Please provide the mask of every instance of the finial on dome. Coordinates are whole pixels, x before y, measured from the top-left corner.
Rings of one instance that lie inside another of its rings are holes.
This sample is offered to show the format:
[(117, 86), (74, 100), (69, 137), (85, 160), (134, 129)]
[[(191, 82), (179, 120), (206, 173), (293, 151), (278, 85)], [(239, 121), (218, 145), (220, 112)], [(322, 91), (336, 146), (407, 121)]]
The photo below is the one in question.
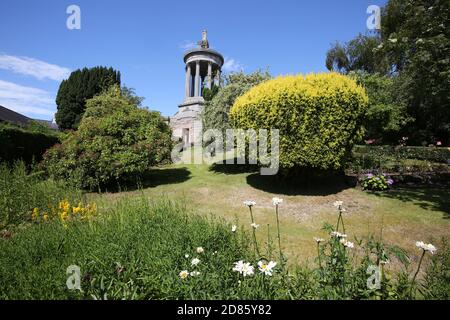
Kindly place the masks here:
[(198, 42), (198, 43), (201, 48), (208, 49), (209, 47), (209, 43), (207, 39), (207, 31), (206, 29), (202, 31), (202, 40)]

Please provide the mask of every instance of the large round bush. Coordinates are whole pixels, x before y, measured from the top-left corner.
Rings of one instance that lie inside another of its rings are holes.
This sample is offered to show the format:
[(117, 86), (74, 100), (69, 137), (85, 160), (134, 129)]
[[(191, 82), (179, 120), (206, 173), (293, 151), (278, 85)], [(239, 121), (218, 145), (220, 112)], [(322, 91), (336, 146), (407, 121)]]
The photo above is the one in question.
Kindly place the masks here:
[(79, 187), (92, 189), (100, 187), (138, 181), (152, 166), (169, 161), (172, 144), (170, 127), (162, 120), (160, 113), (139, 108), (128, 99), (122, 95), (118, 87), (113, 87), (109, 91), (86, 101), (86, 111), (81, 121), (77, 131), (68, 133), (60, 144), (47, 151), (44, 157), (43, 166), (52, 178), (63, 179)]
[(368, 104), (368, 98), (363, 88), (357, 85), (355, 81), (345, 76), (335, 73), (323, 73), (304, 76), (293, 76), (281, 77), (267, 81), (253, 88), (237, 99), (230, 111), (231, 120), (234, 127), (244, 129), (279, 129), (280, 139), (280, 168), (284, 169), (301, 168), (314, 168), (326, 170), (337, 170), (342, 169), (354, 143), (361, 138), (361, 125), (365, 110)]

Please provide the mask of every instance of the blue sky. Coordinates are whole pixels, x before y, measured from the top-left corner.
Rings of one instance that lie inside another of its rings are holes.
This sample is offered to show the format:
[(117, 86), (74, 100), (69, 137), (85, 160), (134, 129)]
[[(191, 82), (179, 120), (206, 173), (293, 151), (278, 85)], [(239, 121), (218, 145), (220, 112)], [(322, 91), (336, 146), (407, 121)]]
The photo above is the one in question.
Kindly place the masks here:
[[(376, 0), (254, 1), (180, 1), (170, 0), (160, 1), (138, 0), (117, 1), (97, 0), (38, 0), (1, 0), (0, 5), (0, 104), (34, 118), (52, 119), (56, 108), (54, 100), (60, 83), (70, 72), (79, 68), (99, 65), (110, 66), (121, 71), (123, 84), (136, 89), (137, 94), (146, 98), (143, 104), (166, 115), (173, 115), (184, 98), (184, 78), (183, 51), (201, 38), (201, 31), (207, 28), (210, 45), (226, 57), (226, 72), (243, 69), (247, 73), (267, 66), (273, 75), (305, 73), (325, 71), (325, 54), (331, 43), (338, 41), (347, 41), (359, 33), (366, 33), (367, 7), (373, 4), (382, 6), (386, 0)], [(73, 4), (81, 8), (81, 30), (70, 30), (66, 27), (67, 7)]]

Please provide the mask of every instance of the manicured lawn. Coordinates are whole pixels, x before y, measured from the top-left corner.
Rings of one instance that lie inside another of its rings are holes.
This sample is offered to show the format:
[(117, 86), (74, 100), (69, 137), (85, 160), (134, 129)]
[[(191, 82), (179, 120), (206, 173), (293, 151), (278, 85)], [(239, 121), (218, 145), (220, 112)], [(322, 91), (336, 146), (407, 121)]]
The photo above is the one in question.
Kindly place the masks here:
[[(268, 177), (261, 177), (258, 173), (240, 172), (239, 168), (227, 166), (225, 173), (220, 166), (214, 170), (209, 165), (171, 165), (154, 170), (144, 185), (143, 194), (151, 198), (158, 198), (165, 196), (171, 199), (184, 199), (188, 208), (197, 213), (219, 217), (243, 226), (250, 231), (250, 221), (248, 209), (242, 203), (246, 200), (253, 200), (257, 202), (254, 212), (256, 223), (260, 225), (257, 234), (259, 241), (267, 241), (268, 231), (276, 244), (276, 223), (274, 210), (271, 200), (275, 195), (284, 199), (280, 212), (282, 240), (285, 252), (291, 262), (311, 261), (317, 251), (313, 236), (327, 236), (321, 229), (324, 222), (335, 223), (337, 218), (336, 210), (333, 206), (333, 201), (342, 200), (346, 209), (344, 218), (347, 233), (352, 241), (370, 234), (381, 236), (386, 243), (400, 245), (409, 252), (415, 261), (420, 253), (415, 247), (415, 241), (422, 240), (438, 244), (441, 236), (450, 237), (450, 191), (446, 189), (430, 188), (396, 189), (381, 193), (369, 193), (347, 186), (344, 182), (332, 182), (304, 189), (288, 187)], [(103, 194), (100, 201), (106, 203), (125, 196), (141, 194), (139, 190)]]

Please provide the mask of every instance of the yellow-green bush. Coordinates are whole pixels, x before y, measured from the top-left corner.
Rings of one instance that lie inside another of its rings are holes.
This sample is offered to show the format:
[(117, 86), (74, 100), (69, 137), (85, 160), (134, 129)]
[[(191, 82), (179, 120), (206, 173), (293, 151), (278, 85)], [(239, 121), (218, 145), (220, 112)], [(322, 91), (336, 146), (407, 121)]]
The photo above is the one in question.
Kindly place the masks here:
[(237, 99), (230, 111), (231, 122), (235, 128), (248, 129), (279, 129), (280, 137), (280, 168), (285, 169), (290, 169), (294, 167), (303, 167), (338, 170), (342, 168), (353, 146), (361, 137), (361, 124), (368, 102), (368, 98), (363, 88), (350, 78), (336, 73), (322, 73), (316, 74), (280, 77), (265, 82), (253, 88)]

